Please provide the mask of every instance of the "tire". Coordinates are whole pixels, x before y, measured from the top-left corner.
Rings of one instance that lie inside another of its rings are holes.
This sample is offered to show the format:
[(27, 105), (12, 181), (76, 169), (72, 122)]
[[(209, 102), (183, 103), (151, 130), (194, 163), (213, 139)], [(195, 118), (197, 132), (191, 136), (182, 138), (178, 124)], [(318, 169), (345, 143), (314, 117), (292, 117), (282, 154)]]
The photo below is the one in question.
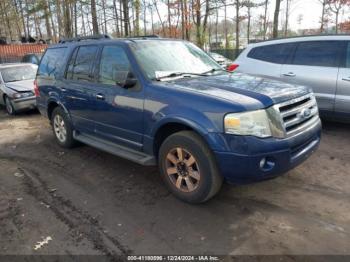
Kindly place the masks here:
[(16, 112), (13, 106), (11, 99), (9, 97), (5, 96), (5, 106), (6, 112), (10, 115), (15, 115), (16, 113)]
[(73, 130), (72, 125), (66, 112), (61, 107), (57, 107), (53, 110), (51, 120), (51, 124), (55, 138), (58, 144), (62, 147), (67, 148), (71, 148), (75, 146), (76, 142), (73, 137)]
[(162, 144), (159, 151), (159, 158), (158, 158), (160, 173), (167, 187), (175, 196), (183, 201), (194, 204), (205, 202), (211, 198), (220, 190), (223, 180), (223, 179), (217, 167), (214, 155), (205, 142), (199, 135), (191, 131), (182, 131), (169, 136)]

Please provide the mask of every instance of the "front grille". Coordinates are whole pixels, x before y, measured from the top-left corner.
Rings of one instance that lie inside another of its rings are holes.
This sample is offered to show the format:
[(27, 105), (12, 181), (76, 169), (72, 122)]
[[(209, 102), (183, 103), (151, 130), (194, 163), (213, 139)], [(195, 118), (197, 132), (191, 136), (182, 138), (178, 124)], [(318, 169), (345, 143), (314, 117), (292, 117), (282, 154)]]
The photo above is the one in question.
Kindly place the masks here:
[(276, 105), (275, 108), (279, 111), (282, 123), (286, 136), (289, 137), (301, 132), (319, 121), (318, 110), (316, 100), (313, 94), (308, 95), (304, 96)]

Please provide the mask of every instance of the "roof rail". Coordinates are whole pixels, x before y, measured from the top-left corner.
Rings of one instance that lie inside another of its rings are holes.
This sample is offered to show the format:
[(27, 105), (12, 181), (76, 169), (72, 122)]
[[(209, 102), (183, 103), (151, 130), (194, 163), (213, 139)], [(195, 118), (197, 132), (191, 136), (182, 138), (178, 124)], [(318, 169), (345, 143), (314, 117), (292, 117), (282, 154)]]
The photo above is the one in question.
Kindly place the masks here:
[(112, 39), (109, 35), (105, 34), (97, 34), (99, 35), (85, 36), (78, 37), (72, 38), (63, 39), (59, 40), (60, 45), (61, 44), (71, 42), (76, 42), (88, 40), (95, 40), (108, 39)]
[(294, 36), (284, 37), (280, 37), (264, 40), (258, 41), (254, 43), (259, 43), (272, 41), (279, 40), (289, 39), (298, 38), (318, 37), (325, 36), (350, 36), (350, 34), (348, 33), (336, 33), (338, 34), (332, 33), (321, 33), (323, 34), (318, 34), (302, 35)]

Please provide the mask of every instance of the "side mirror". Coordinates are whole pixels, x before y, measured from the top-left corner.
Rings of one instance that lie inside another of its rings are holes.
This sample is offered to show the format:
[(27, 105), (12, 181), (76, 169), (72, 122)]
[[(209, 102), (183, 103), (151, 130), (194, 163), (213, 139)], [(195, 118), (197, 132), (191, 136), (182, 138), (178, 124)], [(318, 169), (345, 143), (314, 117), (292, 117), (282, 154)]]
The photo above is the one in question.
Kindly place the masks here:
[(124, 80), (117, 80), (117, 85), (118, 85), (126, 89), (134, 87), (137, 83), (137, 79), (134, 76), (132, 72), (128, 72), (124, 75), (126, 76), (122, 78)]

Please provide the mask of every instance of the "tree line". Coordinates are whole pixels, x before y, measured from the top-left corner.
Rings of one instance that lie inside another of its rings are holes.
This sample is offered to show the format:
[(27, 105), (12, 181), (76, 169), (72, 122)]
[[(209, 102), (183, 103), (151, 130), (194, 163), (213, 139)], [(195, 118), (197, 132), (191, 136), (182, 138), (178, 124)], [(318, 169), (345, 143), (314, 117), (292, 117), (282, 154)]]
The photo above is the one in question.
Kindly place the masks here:
[[(174, 38), (180, 38), (193, 41), (201, 47), (211, 41), (218, 41), (218, 35), (222, 36), (225, 41), (224, 48), (230, 48), (230, 37), (234, 39), (234, 47), (239, 48), (243, 32), (249, 43), (252, 36), (262, 39), (273, 38), (290, 35), (289, 18), (293, 4), (302, 0), (159, 0), (24, 0), (0, 0), (0, 36), (12, 41), (20, 39), (24, 42), (29, 40), (36, 41), (40, 40), (55, 43), (60, 39), (95, 34), (109, 34), (115, 37), (124, 37), (146, 35), (159, 35)], [(321, 6), (319, 34), (324, 32), (331, 21), (334, 25), (334, 33), (350, 28), (348, 22), (339, 23), (339, 16), (350, 7), (350, 0), (317, 0)], [(269, 16), (270, 10), (274, 7), (272, 20)], [(302, 14), (298, 20), (303, 20)], [(281, 21), (281, 15), (283, 19), (283, 25)]]

